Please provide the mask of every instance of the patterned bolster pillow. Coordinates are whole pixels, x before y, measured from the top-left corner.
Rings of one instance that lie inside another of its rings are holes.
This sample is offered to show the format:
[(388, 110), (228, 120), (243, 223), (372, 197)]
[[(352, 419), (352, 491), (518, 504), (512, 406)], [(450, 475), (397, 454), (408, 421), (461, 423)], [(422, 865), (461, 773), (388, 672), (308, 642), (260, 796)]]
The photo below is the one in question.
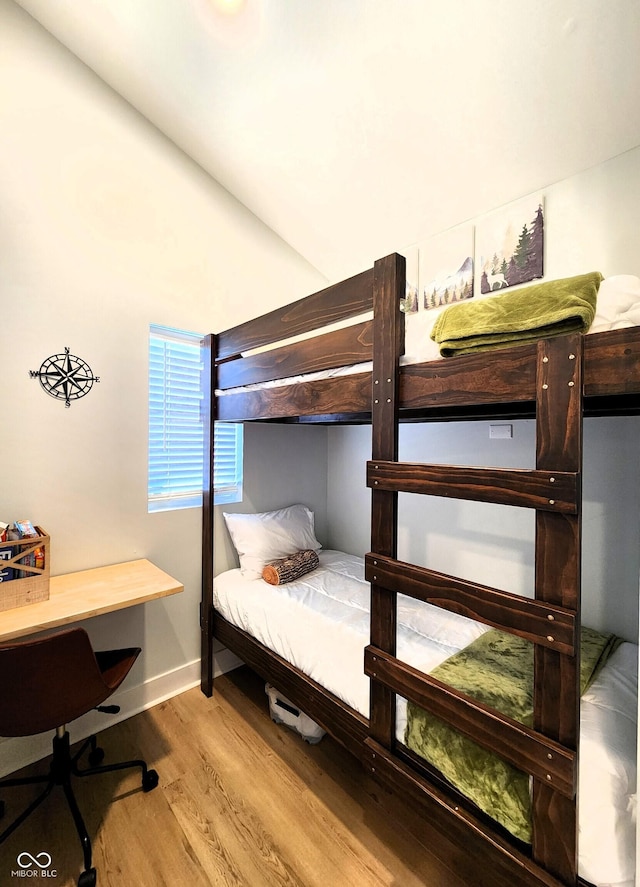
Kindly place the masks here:
[(319, 558), (316, 550), (303, 550), (271, 562), (265, 565), (262, 572), (262, 578), (271, 585), (277, 585), (287, 583), (299, 578), (319, 567)]

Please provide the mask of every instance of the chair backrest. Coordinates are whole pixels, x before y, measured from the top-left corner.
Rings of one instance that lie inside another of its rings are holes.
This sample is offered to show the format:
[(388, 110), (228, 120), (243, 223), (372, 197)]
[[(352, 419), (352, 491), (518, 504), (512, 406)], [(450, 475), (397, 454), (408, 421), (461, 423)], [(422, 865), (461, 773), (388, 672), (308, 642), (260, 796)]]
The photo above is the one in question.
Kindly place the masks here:
[(103, 678), (86, 631), (81, 628), (73, 628), (47, 636), (0, 646), (0, 736), (27, 736), (53, 729), (68, 723), (103, 702), (113, 692)]

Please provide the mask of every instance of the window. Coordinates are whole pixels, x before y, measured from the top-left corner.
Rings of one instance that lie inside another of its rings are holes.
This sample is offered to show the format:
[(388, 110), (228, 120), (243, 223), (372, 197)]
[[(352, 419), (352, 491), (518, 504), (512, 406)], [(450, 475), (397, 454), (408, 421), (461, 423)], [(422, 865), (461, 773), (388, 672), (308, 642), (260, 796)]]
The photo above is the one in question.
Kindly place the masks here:
[[(202, 391), (202, 359), (200, 335), (152, 325), (150, 329), (149, 352), (149, 438), (148, 461), (148, 508), (149, 512), (198, 506), (202, 505), (203, 461), (203, 427), (201, 411)], [(242, 496), (242, 425), (215, 423), (216, 468), (214, 478), (216, 504), (240, 501)]]
[(228, 423), (216, 422), (214, 426), (214, 444), (215, 458), (214, 481), (214, 504), (227, 504), (242, 501), (243, 455), (243, 425), (236, 423)]

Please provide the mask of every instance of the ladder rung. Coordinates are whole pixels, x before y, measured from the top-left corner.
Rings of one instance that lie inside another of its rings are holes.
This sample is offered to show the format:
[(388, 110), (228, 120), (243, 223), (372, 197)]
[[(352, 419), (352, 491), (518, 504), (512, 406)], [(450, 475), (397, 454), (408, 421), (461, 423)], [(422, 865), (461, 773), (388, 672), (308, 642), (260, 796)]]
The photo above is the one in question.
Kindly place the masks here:
[(371, 583), (482, 622), (570, 656), (576, 655), (576, 613), (569, 609), (474, 583), (374, 553), (368, 553), (365, 559), (365, 579)]
[(569, 514), (577, 514), (579, 505), (579, 474), (571, 472), (557, 472), (542, 470), (522, 470), (487, 468), (386, 461), (377, 460), (367, 462), (367, 485), (375, 490), (406, 492), (516, 506)]
[(529, 773), (568, 798), (573, 798), (575, 791), (576, 753), (571, 750), (524, 725), (508, 717), (372, 646), (365, 647), (365, 674), (431, 713), (485, 748), (501, 756), (516, 767)]

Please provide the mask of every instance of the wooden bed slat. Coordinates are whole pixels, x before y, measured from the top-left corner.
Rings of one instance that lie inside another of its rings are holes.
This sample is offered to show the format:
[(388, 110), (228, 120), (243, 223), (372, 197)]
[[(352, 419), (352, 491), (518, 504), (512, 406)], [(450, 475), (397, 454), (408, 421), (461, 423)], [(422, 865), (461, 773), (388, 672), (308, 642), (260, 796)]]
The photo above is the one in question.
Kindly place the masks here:
[(229, 623), (216, 612), (214, 622), (214, 634), (222, 644), (237, 655), (258, 674), (272, 683), (302, 711), (309, 714), (351, 753), (359, 758), (364, 740), (368, 733), (368, 720), (313, 680), (242, 630)]
[(576, 614), (571, 610), (477, 584), (428, 569), (369, 552), (365, 558), (365, 579), (392, 590), (506, 631), (530, 641), (539, 643), (561, 652), (573, 655), (576, 641)]
[(548, 782), (558, 791), (570, 798), (574, 797), (576, 784), (576, 760), (575, 753), (532, 729), (502, 714), (371, 645), (365, 649), (365, 673), (439, 718), (486, 749), (499, 755), (519, 769)]
[(640, 326), (585, 335), (583, 339), (584, 362), (583, 381), (585, 396), (604, 396), (637, 394), (640, 390)]
[(323, 327), (349, 318), (368, 313), (372, 309), (373, 269), (368, 270), (266, 314), (218, 334), (216, 359), (221, 360)]
[(221, 363), (218, 367), (218, 388), (223, 389), (281, 379), (322, 370), (347, 366), (372, 359), (373, 339), (373, 321), (365, 321), (336, 331), (251, 356)]
[[(536, 401), (536, 344), (404, 366), (400, 370), (400, 401), (402, 409), (420, 409), (528, 402)], [(584, 343), (584, 395), (589, 398), (639, 395), (640, 389), (640, 326), (597, 333), (581, 337)]]
[(371, 407), (371, 373), (360, 373), (342, 377), (320, 380), (312, 385), (300, 384), (284, 385), (269, 389), (260, 389), (238, 394), (231, 394), (217, 398), (218, 408), (218, 420), (223, 421), (235, 421), (269, 419), (274, 419), (292, 416), (306, 416), (333, 415), (345, 413), (361, 413), (369, 411)]
[(510, 403), (535, 400), (535, 344), (494, 351), (489, 355), (484, 353), (403, 366), (400, 370), (400, 400), (403, 408), (444, 407), (466, 406), (477, 404)]
[(575, 514), (577, 510), (577, 491), (579, 487), (577, 474), (566, 472), (497, 469), (415, 463), (401, 463), (389, 461), (369, 461), (367, 465), (367, 483), (369, 487), (390, 490), (540, 509), (558, 512)]
[(433, 828), (434, 834), (462, 849), (469, 862), (468, 884), (482, 883), (494, 887), (565, 887), (562, 883), (534, 862), (531, 858), (500, 836), (477, 817), (451, 800), (447, 794), (415, 772), (406, 764), (373, 739), (369, 738), (365, 741), (362, 761), (365, 768), (379, 784), (401, 794), (406, 801), (417, 806)]

